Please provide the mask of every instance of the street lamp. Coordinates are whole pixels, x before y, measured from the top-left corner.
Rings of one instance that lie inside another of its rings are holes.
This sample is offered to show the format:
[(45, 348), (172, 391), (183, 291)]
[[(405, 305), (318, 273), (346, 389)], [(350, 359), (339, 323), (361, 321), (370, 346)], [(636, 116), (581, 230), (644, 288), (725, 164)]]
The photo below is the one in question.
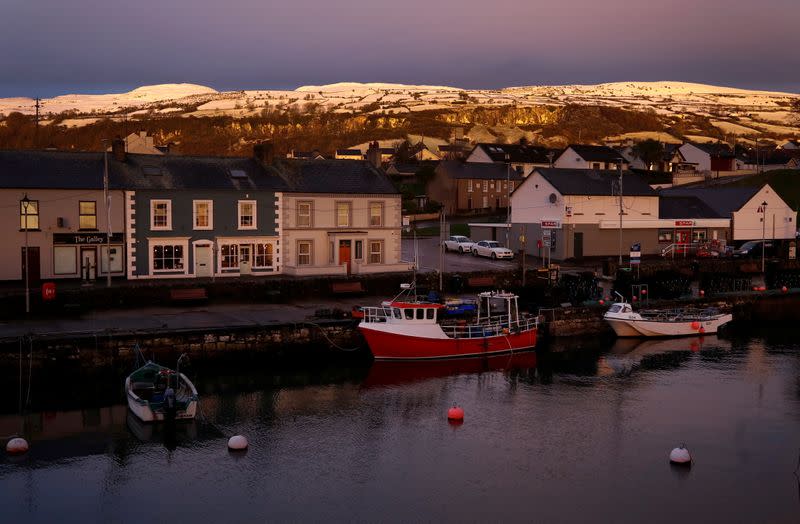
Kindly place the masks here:
[(28, 209), (31, 202), (26, 192), (21, 202), (22, 203), (24, 218), (25, 244), (24, 258), (25, 264), (25, 300), (26, 314), (30, 313), (29, 277), (30, 271), (29, 272), (28, 237)]
[(765, 271), (765, 233), (766, 219), (767, 201), (763, 201), (758, 211), (762, 213), (762, 251), (761, 272), (764, 273)]

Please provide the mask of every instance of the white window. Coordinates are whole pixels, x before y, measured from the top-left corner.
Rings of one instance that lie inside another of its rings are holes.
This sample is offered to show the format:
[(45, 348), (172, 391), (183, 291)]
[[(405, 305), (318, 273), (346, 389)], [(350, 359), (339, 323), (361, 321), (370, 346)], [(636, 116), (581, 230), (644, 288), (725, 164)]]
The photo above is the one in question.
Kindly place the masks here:
[(151, 210), (151, 230), (172, 230), (171, 200), (151, 200), (150, 204)]
[(379, 264), (383, 262), (383, 241), (369, 241), (369, 264)]
[(236, 244), (223, 244), (220, 249), (221, 253), (221, 267), (224, 269), (239, 269), (239, 246)]
[(312, 265), (312, 241), (297, 241), (297, 265)]
[(350, 227), (351, 221), (352, 204), (349, 202), (336, 202), (336, 227)]
[(97, 212), (96, 201), (79, 201), (79, 229), (84, 230), (97, 230)]
[(363, 260), (363, 241), (361, 240), (356, 240), (355, 243), (355, 254), (354, 258), (357, 260)]
[(54, 246), (53, 250), (54, 266), (54, 275), (74, 275), (78, 273), (77, 264), (77, 257), (76, 248), (71, 246)]
[(243, 230), (252, 230), (257, 228), (256, 201), (252, 200), (240, 200), (238, 203), (238, 229)]
[(299, 201), (297, 204), (297, 215), (296, 219), (297, 227), (312, 227), (312, 219), (313, 205), (311, 201)]
[(272, 268), (274, 259), (273, 254), (274, 249), (272, 244), (268, 243), (260, 243), (255, 245), (254, 268)]
[(510, 182), (510, 186), (509, 188), (511, 192), (513, 192), (515, 187), (515, 182), (511, 181), (513, 182)]
[(369, 220), (370, 226), (379, 227), (383, 225), (383, 213), (384, 207), (383, 203), (379, 202), (371, 202), (369, 205)]
[(193, 230), (213, 230), (213, 201), (209, 200), (193, 200)]
[(488, 182), (489, 181), (485, 180), (483, 182), (483, 191), (486, 192), (488, 191)]
[(163, 272), (184, 271), (184, 256), (185, 250), (183, 244), (164, 244), (162, 245), (154, 245), (151, 252), (152, 258), (152, 266), (154, 272)]
[(487, 196), (483, 196), (482, 199), (482, 208), (488, 208), (488, 198)]
[(468, 179), (467, 182), (467, 192), (473, 192), (473, 181), (472, 179)]

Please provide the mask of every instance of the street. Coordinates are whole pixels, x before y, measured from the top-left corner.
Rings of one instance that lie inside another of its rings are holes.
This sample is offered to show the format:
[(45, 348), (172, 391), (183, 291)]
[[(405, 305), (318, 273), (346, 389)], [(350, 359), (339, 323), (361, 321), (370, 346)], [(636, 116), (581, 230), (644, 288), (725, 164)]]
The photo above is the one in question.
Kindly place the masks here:
[[(519, 260), (492, 260), (488, 258), (471, 256), (471, 254), (463, 254), (446, 252), (444, 258), (444, 272), (471, 272), (491, 269), (502, 271), (514, 269), (519, 266)], [(419, 272), (431, 272), (439, 270), (439, 236), (429, 238), (417, 238), (417, 245)], [(402, 242), (402, 260), (414, 261), (414, 239), (404, 238)]]

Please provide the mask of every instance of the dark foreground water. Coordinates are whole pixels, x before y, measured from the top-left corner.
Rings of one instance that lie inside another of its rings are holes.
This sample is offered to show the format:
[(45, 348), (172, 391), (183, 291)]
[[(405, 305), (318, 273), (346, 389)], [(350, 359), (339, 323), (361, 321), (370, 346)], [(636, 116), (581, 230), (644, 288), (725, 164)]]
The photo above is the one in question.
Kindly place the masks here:
[[(319, 521), (734, 522), (800, 522), (800, 485), (794, 473), (800, 447), (800, 348), (787, 337), (771, 341), (755, 338), (727, 341), (708, 336), (701, 344), (695, 340), (657, 341), (518, 355), (495, 360), (408, 366), (331, 365), (312, 372), (208, 368), (193, 370), (201, 396), (203, 419), (166, 434), (161, 427), (144, 426), (129, 417), (116, 379), (106, 382), (76, 376), (59, 381), (59, 390), (33, 386), (33, 412), (24, 418), (11, 414), (0, 416), (0, 435), (17, 432), (25, 423), (33, 450), (23, 458), (0, 457), (0, 522), (113, 522), (142, 523)], [(667, 463), (670, 449), (685, 441), (696, 461), (691, 470), (675, 469)], [(252, 446), (245, 454), (230, 454), (225, 447), (228, 436), (246, 434)], [(465, 424), (453, 427), (445, 420), (446, 409), (456, 403), (466, 410)], [(90, 405), (63, 409), (76, 398)]]

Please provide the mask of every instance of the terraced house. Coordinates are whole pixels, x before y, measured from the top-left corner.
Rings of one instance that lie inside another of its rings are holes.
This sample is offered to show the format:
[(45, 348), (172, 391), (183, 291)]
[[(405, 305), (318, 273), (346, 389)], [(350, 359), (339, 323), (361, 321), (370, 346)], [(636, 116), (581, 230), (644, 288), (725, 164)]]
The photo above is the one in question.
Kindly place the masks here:
[(246, 275), (269, 275), (281, 272), (279, 210), (281, 193), (288, 188), (283, 178), (257, 156), (262, 150), (256, 149), (256, 157), (247, 158), (163, 156), (127, 154), (115, 143), (110, 169), (114, 182), (125, 188), (126, 245), (128, 253), (127, 275), (130, 279), (159, 278), (220, 277)]

